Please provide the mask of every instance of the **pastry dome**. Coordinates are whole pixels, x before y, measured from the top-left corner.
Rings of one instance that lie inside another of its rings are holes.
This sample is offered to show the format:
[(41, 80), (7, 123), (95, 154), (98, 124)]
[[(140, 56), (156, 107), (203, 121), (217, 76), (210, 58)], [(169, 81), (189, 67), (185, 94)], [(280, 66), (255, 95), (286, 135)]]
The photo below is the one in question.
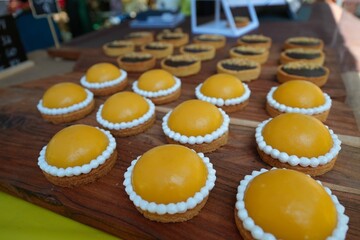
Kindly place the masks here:
[(186, 147), (179, 145), (168, 144), (156, 147), (148, 151), (141, 156), (134, 167), (131, 180), (135, 192), (143, 199), (149, 202), (153, 202), (163, 204), (175, 203), (185, 201), (189, 198), (194, 196), (198, 192), (205, 186), (208, 174), (207, 169), (203, 161), (196, 152)]
[(105, 151), (109, 143), (108, 137), (100, 130), (96, 128), (91, 126), (84, 125), (78, 124), (80, 125), (73, 125), (63, 129), (54, 135), (48, 144), (46, 150), (45, 157), (46, 161), (49, 165), (54, 166), (59, 168), (63, 168), (79, 166), (89, 163), (94, 159), (95, 159)]
[(124, 92), (120, 92), (113, 95), (106, 100), (103, 106), (101, 114), (104, 119), (110, 122), (114, 123), (125, 122), (129, 122), (133, 120), (141, 117), (149, 111), (149, 105), (145, 99), (141, 96), (135, 93), (126, 91)]
[(239, 79), (232, 75), (224, 73), (220, 73), (212, 76), (205, 80), (200, 90), (202, 94), (206, 96), (225, 99), (237, 98), (243, 95), (245, 91), (245, 89), (242, 83)]
[(294, 155), (300, 157), (309, 157), (307, 158), (322, 156), (329, 152), (333, 145), (333, 141), (330, 133), (326, 126), (317, 119), (313, 117), (296, 113), (285, 113), (274, 118), (265, 125), (262, 132), (263, 137), (265, 142), (273, 148), (286, 153), (289, 155)]
[(285, 169), (273, 169), (273, 170), (265, 172), (253, 178), (248, 184), (244, 194), (244, 204), (249, 216), (253, 219), (254, 223), (262, 228), (264, 232), (271, 233), (278, 239), (325, 239), (330, 236), (337, 225), (337, 211), (334, 203), (329, 195), (321, 185), (309, 176), (303, 173), (297, 171)]
[(316, 85), (308, 81), (300, 80), (292, 80), (282, 84), (275, 90), (273, 94), (273, 98), (278, 102), (287, 106), (293, 107), (304, 108), (312, 108), (322, 106), (325, 102), (325, 98), (323, 93), (321, 89)]
[(146, 72), (142, 74), (139, 78), (138, 83), (138, 88), (142, 90), (155, 92), (156, 91), (165, 90), (170, 88), (176, 84), (174, 77), (171, 74), (164, 70), (160, 69), (155, 69)]
[(87, 94), (84, 88), (77, 84), (69, 82), (65, 82), (63, 83), (59, 83), (54, 85), (47, 90), (43, 96), (42, 100), (42, 104), (44, 107), (51, 108), (63, 108), (68, 107), (81, 102), (85, 100), (87, 96)]
[(92, 66), (87, 70), (86, 75), (86, 81), (90, 83), (100, 83), (114, 80), (120, 77), (121, 76), (121, 72), (120, 71), (117, 67), (112, 64), (108, 63), (99, 63)]
[(168, 125), (170, 129), (176, 132), (186, 136), (204, 136), (215, 131), (220, 128), (223, 122), (223, 118), (221, 113), (218, 108), (210, 103), (204, 101), (198, 100), (188, 100), (178, 105), (171, 113), (168, 120)]

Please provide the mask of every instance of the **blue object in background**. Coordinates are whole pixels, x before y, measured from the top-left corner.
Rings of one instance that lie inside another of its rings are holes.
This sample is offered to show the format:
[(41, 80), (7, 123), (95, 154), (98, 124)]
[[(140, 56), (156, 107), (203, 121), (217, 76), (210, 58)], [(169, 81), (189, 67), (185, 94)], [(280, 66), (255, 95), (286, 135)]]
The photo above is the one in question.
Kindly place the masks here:
[[(34, 18), (31, 13), (26, 11), (20, 14), (16, 17), (16, 23), (20, 37), (22, 43), (26, 53), (39, 49), (49, 48), (55, 45), (50, 29), (49, 24), (47, 18)], [(54, 24), (55, 29), (60, 42), (61, 42), (60, 32), (55, 22)]]

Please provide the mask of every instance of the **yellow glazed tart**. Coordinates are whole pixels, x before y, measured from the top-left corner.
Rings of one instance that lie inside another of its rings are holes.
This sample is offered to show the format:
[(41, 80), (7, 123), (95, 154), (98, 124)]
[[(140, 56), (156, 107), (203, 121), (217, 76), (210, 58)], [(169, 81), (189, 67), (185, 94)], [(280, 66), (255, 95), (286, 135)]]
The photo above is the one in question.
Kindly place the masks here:
[(250, 60), (257, 62), (260, 64), (262, 64), (266, 62), (268, 58), (269, 54), (269, 51), (265, 48), (256, 47), (246, 46), (236, 46), (238, 47), (231, 48), (229, 52), (230, 56), (233, 58), (247, 59)]
[(270, 116), (274, 117), (283, 113), (299, 113), (313, 116), (323, 122), (325, 122), (329, 113), (331, 106), (332, 101), (329, 95), (323, 92), (319, 87), (312, 83), (307, 81), (299, 80), (294, 80), (292, 81), (286, 82), (281, 85), (277, 87), (272, 87), (267, 96), (266, 109)]
[(249, 82), (258, 78), (261, 72), (261, 65), (255, 61), (244, 59), (234, 58), (230, 58), (232, 59), (226, 59), (222, 60), (217, 63), (217, 72), (220, 73), (225, 73), (233, 75), (240, 79), (242, 81), (247, 81)]
[(210, 152), (214, 151), (227, 143), (230, 118), (228, 116), (223, 110), (207, 102), (199, 100), (188, 100), (180, 104), (164, 116), (162, 126), (164, 132), (169, 143), (177, 143), (188, 147), (198, 152)]
[(161, 222), (181, 222), (189, 220), (198, 214), (205, 204), (208, 198), (210, 191), (214, 187), (216, 178), (215, 171), (208, 158), (203, 155), (183, 146), (170, 144), (156, 147), (148, 151), (133, 161), (124, 176), (124, 182), (125, 190), (136, 207), (138, 211), (150, 220)]
[(339, 202), (336, 196), (332, 194), (329, 188), (322, 186), (321, 182), (315, 180), (309, 176), (303, 173), (286, 169), (274, 169), (268, 170), (262, 169), (259, 171), (253, 171), (251, 175), (248, 175), (241, 181), (237, 191), (235, 209), (235, 219), (236, 225), (243, 239), (250, 240), (256, 239), (263, 240), (290, 239), (333, 239), (344, 240), (348, 229), (348, 224), (349, 218), (345, 214), (345, 209)]
[(169, 56), (161, 61), (161, 67), (165, 70), (173, 74), (174, 75), (179, 77), (183, 77), (193, 75), (199, 72), (201, 68), (201, 61), (197, 58), (193, 56), (185, 54), (181, 55), (179, 55)]
[(172, 44), (175, 47), (179, 47), (184, 45), (188, 43), (189, 41), (189, 36), (187, 33), (183, 33), (181, 30), (172, 32), (168, 30), (164, 30), (164, 31), (160, 33), (157, 35), (157, 39), (158, 41)]
[(239, 79), (232, 75), (223, 73), (219, 73), (212, 76), (205, 80), (204, 83), (198, 85), (195, 90), (195, 94), (198, 99), (208, 102), (216, 106), (221, 108), (228, 113), (238, 111), (244, 108), (248, 104), (251, 92), (247, 85), (247, 84), (242, 83)]
[(133, 91), (141, 96), (149, 98), (154, 104), (163, 104), (168, 103), (174, 101), (180, 97), (181, 93), (181, 80), (175, 77), (166, 71), (161, 69), (155, 69), (146, 72), (141, 75), (138, 80), (133, 83)]
[(304, 61), (312, 63), (319, 65), (324, 65), (325, 55), (322, 51), (318, 49), (300, 48), (289, 48), (291, 49), (287, 49), (281, 53), (280, 58), (280, 60), (281, 64), (285, 64), (291, 62), (300, 61)]
[(210, 60), (214, 58), (215, 56), (215, 49), (213, 46), (205, 44), (190, 44), (180, 48), (180, 53), (185, 54), (187, 54), (195, 57), (202, 61)]
[(263, 48), (270, 49), (272, 42), (271, 38), (267, 37), (263, 35), (251, 34), (253, 35), (245, 35), (241, 37), (237, 40), (237, 44), (240, 46), (246, 46), (259, 47)]
[(119, 66), (127, 71), (132, 72), (142, 72), (150, 69), (154, 67), (156, 63), (156, 59), (155, 58), (152, 54), (143, 52), (131, 52), (133, 53), (128, 53), (124, 55), (119, 57), (117, 60)]
[(127, 77), (127, 72), (118, 68), (114, 65), (110, 63), (99, 63), (95, 64), (89, 68), (84, 76), (80, 80), (81, 85), (93, 92), (95, 96), (103, 96), (112, 94), (118, 92), (122, 90), (126, 87), (128, 82)]
[(103, 46), (103, 50), (106, 55), (112, 57), (116, 57), (122, 55), (126, 53), (133, 52), (134, 50), (135, 45), (134, 44), (132, 41), (127, 41), (117, 40), (104, 44)]
[(141, 31), (139, 32), (132, 32), (128, 34), (125, 38), (127, 40), (132, 41), (135, 45), (140, 46), (151, 42), (154, 40), (154, 36), (152, 32)]
[(62, 123), (70, 122), (81, 119), (90, 113), (95, 108), (95, 103), (93, 93), (77, 84), (69, 82), (62, 82), (54, 85), (48, 89), (47, 89), (42, 98), (38, 103), (37, 107), (43, 119), (44, 119), (55, 124)]
[(329, 69), (323, 66), (314, 63), (303, 61), (298, 61), (296, 62), (292, 62), (279, 66), (277, 72), (277, 78), (280, 83), (282, 83), (293, 80), (304, 80), (309, 81), (315, 84), (320, 87), (324, 85), (327, 81), (330, 73)]
[(105, 103), (100, 106), (98, 111), (96, 117), (97, 122), (105, 128), (110, 130), (113, 135), (120, 137), (125, 137), (138, 134), (148, 129), (152, 126), (155, 121), (155, 106), (150, 100), (143, 97), (135, 93), (131, 92), (124, 91), (124, 92), (117, 93), (108, 98)]
[(256, 139), (258, 152), (263, 161), (270, 165), (275, 167), (292, 169), (306, 173), (314, 176), (321, 175), (331, 170), (334, 165), (341, 148), (341, 142), (336, 134), (315, 117), (297, 113), (284, 113), (272, 119), (267, 120), (259, 124), (256, 130)]
[(284, 46), (285, 49), (296, 48), (306, 48), (322, 50), (324, 46), (324, 44), (322, 40), (317, 38), (309, 37), (293, 37), (286, 40)]
[(157, 59), (161, 59), (168, 56), (173, 54), (173, 45), (169, 43), (161, 42), (151, 42), (141, 47), (142, 52), (150, 53), (151, 54)]
[(224, 47), (226, 43), (226, 37), (222, 36), (223, 35), (209, 34), (201, 34), (203, 35), (195, 36), (193, 40), (194, 43), (210, 45), (214, 47), (217, 49)]
[(105, 175), (111, 170), (115, 163), (117, 158), (116, 142), (113, 136), (107, 131), (94, 127), (80, 124), (78, 125), (73, 125), (63, 129), (54, 135), (47, 145), (41, 151), (38, 160), (38, 165), (47, 179), (52, 183), (59, 186), (68, 187), (78, 186), (92, 182)]

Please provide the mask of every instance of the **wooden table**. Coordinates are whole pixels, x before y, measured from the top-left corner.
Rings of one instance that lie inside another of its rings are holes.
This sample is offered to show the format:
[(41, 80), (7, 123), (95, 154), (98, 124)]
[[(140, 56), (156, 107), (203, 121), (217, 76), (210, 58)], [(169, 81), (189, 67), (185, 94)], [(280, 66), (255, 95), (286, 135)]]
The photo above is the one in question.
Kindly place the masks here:
[[(53, 125), (42, 120), (36, 108), (37, 103), (47, 88), (56, 83), (66, 81), (78, 83), (85, 70), (94, 63), (104, 61), (115, 62), (115, 59), (106, 57), (99, 48), (92, 48), (79, 58), (73, 73), (41, 79), (0, 90), (0, 189), (78, 221), (103, 230), (125, 239), (196, 239), (200, 237), (208, 239), (241, 239), (234, 222), (234, 209), (237, 187), (241, 179), (252, 171), (270, 167), (262, 162), (256, 151), (255, 128), (259, 122), (269, 118), (264, 109), (266, 94), (272, 86), (278, 85), (275, 76), (281, 45), (275, 41), (269, 61), (263, 65), (261, 76), (258, 80), (248, 83), (252, 92), (250, 102), (244, 111), (230, 114), (231, 120), (228, 144), (213, 153), (206, 154), (214, 165), (217, 172), (216, 184), (210, 195), (207, 203), (198, 216), (191, 220), (183, 223), (165, 224), (153, 222), (146, 219), (138, 212), (124, 191), (123, 175), (132, 160), (153, 147), (167, 143), (161, 128), (161, 120), (165, 113), (184, 100), (193, 98), (196, 85), (215, 73), (215, 64), (220, 59), (226, 58), (234, 40), (230, 40), (228, 46), (217, 52), (216, 58), (203, 64), (201, 73), (191, 77), (182, 78), (182, 95), (177, 101), (157, 108), (157, 120), (154, 126), (144, 133), (126, 138), (117, 138), (118, 161), (108, 175), (91, 184), (75, 188), (62, 188), (53, 185), (46, 180), (37, 165), (37, 159), (41, 149), (57, 131), (72, 124)], [(322, 89), (333, 97), (333, 105), (326, 124), (338, 134), (343, 141), (342, 149), (333, 170), (317, 178), (332, 189), (346, 209), (346, 213), (350, 218), (349, 228), (347, 239), (360, 239), (360, 233), (360, 164), (358, 160), (360, 155), (360, 134), (351, 109), (344, 104), (346, 92), (342, 83), (335, 50), (328, 47), (325, 50), (327, 55), (326, 66), (332, 70), (329, 81)], [(95, 111), (84, 119), (74, 122), (97, 126)], [(96, 98), (96, 110), (104, 101), (106, 97)], [(138, 78), (139, 74), (129, 74), (130, 83)], [(312, 33), (317, 34), (316, 26)]]

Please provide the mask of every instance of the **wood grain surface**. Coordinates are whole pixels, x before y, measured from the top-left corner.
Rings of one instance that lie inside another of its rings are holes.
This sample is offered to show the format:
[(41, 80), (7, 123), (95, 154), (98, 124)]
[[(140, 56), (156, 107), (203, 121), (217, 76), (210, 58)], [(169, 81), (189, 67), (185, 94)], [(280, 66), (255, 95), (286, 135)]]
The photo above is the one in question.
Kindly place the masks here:
[[(234, 39), (228, 39), (228, 45), (217, 52), (216, 59), (203, 63), (201, 72), (194, 76), (182, 78), (182, 95), (176, 102), (157, 107), (157, 119), (155, 125), (146, 132), (136, 136), (116, 139), (119, 156), (114, 168), (106, 176), (91, 184), (75, 188), (64, 188), (55, 186), (48, 182), (37, 165), (37, 158), (42, 147), (47, 144), (53, 135), (63, 128), (72, 124), (80, 123), (98, 126), (95, 117), (98, 107), (105, 101), (106, 97), (96, 97), (96, 110), (85, 118), (70, 124), (53, 125), (44, 121), (35, 107), (46, 89), (56, 83), (67, 81), (78, 83), (87, 68), (95, 63), (105, 61), (115, 63), (115, 58), (106, 57), (98, 46), (93, 42), (86, 43), (85, 37), (73, 42), (73, 48), (83, 43), (83, 48), (87, 48), (80, 57), (72, 73), (45, 78), (0, 90), (0, 189), (78, 221), (108, 232), (124, 239), (221, 239), (241, 239), (234, 222), (233, 212), (235, 204), (237, 187), (244, 176), (249, 174), (254, 170), (271, 167), (261, 161), (256, 150), (255, 131), (258, 122), (269, 118), (265, 110), (265, 97), (270, 88), (277, 85), (275, 77), (282, 41), (296, 33), (315, 36), (330, 36), (334, 29), (322, 28), (326, 24), (334, 24), (329, 20), (327, 10), (317, 9), (318, 23), (291, 23), (288, 31), (278, 28), (278, 24), (270, 23), (260, 29), (272, 35), (274, 42), (268, 62), (263, 65), (261, 75), (258, 80), (248, 83), (252, 92), (249, 105), (242, 111), (230, 114), (231, 120), (228, 144), (213, 153), (207, 154), (217, 172), (217, 180), (214, 188), (211, 192), (207, 203), (198, 216), (191, 220), (183, 223), (163, 224), (147, 220), (138, 212), (126, 194), (122, 183), (124, 179), (123, 175), (132, 160), (151, 148), (167, 143), (161, 128), (161, 120), (165, 113), (184, 100), (195, 98), (194, 88), (215, 72), (216, 61), (228, 57), (228, 51), (234, 44)], [(360, 163), (359, 132), (351, 109), (345, 105), (346, 91), (341, 80), (337, 54), (335, 50), (328, 45), (335, 39), (325, 38), (326, 65), (331, 71), (329, 81), (322, 89), (332, 97), (333, 104), (326, 124), (345, 140), (334, 169), (322, 176), (316, 178), (332, 189), (346, 209), (346, 213), (350, 218), (347, 239), (360, 239), (360, 176)], [(118, 34), (107, 30), (91, 35), (98, 40), (96, 44), (114, 39)], [(139, 74), (129, 73), (129, 79), (131, 83), (138, 78)], [(299, 26), (307, 28), (292, 29)], [(126, 90), (132, 90), (130, 84)], [(121, 35), (127, 34), (128, 28)]]
[[(183, 83), (183, 95), (177, 102), (163, 106), (157, 107), (157, 120), (154, 126), (143, 134), (126, 138), (117, 138), (119, 156), (114, 168), (109, 174), (96, 182), (88, 185), (71, 189), (54, 186), (46, 180), (37, 165), (37, 158), (41, 149), (57, 131), (71, 124), (53, 125), (42, 120), (36, 108), (37, 103), (46, 89), (55, 83), (65, 81), (78, 82), (83, 72), (75, 72), (60, 76), (55, 76), (0, 90), (0, 145), (0, 188), (3, 190), (68, 217), (126, 239), (196, 239), (201, 236), (211, 239), (241, 239), (234, 222), (233, 215), (237, 185), (242, 178), (254, 170), (270, 167), (261, 161), (256, 151), (256, 145), (254, 136), (256, 123), (269, 117), (264, 110), (265, 91), (251, 88), (253, 92), (250, 103), (244, 111), (231, 114), (232, 120), (228, 144), (217, 151), (208, 155), (217, 172), (217, 181), (206, 205), (197, 217), (185, 223), (167, 224), (152, 222), (144, 218), (135, 208), (124, 191), (123, 182), (123, 175), (132, 160), (153, 147), (167, 143), (161, 129), (161, 120), (165, 112), (182, 101), (194, 97), (195, 84)], [(317, 178), (332, 189), (346, 209), (346, 214), (351, 217), (347, 239), (358, 239), (360, 235), (360, 199), (359, 188), (360, 180), (358, 174), (360, 167), (359, 160), (360, 148), (343, 144), (341, 153), (333, 170), (323, 176)], [(351, 110), (342, 102), (335, 101), (327, 123), (337, 133), (358, 138), (359, 134)], [(94, 111), (90, 116), (76, 122), (97, 126)], [(103, 103), (106, 97), (96, 98), (96, 109)]]

